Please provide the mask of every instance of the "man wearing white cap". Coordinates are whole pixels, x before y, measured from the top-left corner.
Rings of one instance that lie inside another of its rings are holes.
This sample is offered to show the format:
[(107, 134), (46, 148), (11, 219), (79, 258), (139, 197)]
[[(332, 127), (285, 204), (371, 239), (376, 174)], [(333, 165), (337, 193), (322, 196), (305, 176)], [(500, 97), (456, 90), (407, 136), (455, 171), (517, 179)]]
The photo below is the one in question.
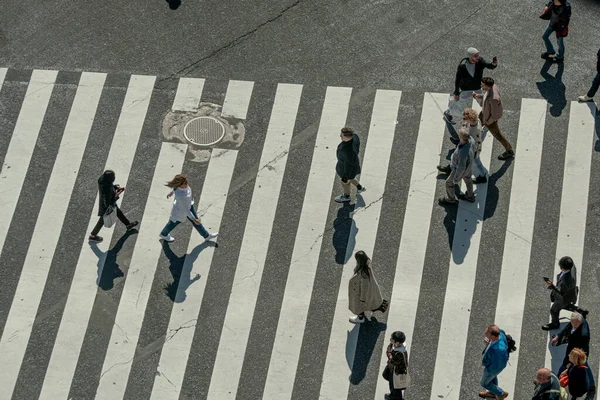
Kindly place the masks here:
[(475, 47), (470, 47), (467, 51), (468, 57), (461, 60), (457, 69), (453, 96), (450, 100), (448, 108), (444, 113), (444, 119), (449, 123), (453, 125), (460, 122), (464, 109), (468, 106), (468, 102), (473, 96), (473, 92), (482, 94), (480, 86), (484, 68), (495, 69), (498, 65), (497, 57), (494, 57), (492, 63), (488, 63), (479, 55), (479, 51)]

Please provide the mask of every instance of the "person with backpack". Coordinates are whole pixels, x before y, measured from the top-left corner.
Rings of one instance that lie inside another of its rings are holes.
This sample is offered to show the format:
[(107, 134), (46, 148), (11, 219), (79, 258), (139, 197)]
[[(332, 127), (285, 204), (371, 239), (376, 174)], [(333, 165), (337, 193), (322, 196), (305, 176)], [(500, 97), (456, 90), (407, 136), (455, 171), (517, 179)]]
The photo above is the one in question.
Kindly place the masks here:
[(552, 373), (548, 368), (542, 368), (537, 371), (536, 380), (533, 382), (535, 386), (534, 393), (532, 400), (567, 400), (567, 395), (565, 390), (560, 385), (558, 377)]
[(385, 395), (385, 400), (403, 400), (403, 392), (410, 384), (410, 376), (408, 372), (408, 352), (404, 343), (406, 339), (405, 334), (400, 331), (396, 331), (391, 334), (390, 341), (386, 351), (388, 361), (385, 369), (383, 373), (383, 378), (389, 382), (390, 393)]
[(485, 332), (485, 337), (484, 341), (487, 345), (483, 351), (482, 365), (484, 368), (480, 384), (485, 390), (480, 392), (479, 396), (483, 398), (492, 398), (502, 400), (508, 398), (508, 393), (498, 386), (498, 376), (506, 366), (508, 362), (509, 352), (510, 351), (508, 341), (505, 332), (495, 325), (489, 325)]

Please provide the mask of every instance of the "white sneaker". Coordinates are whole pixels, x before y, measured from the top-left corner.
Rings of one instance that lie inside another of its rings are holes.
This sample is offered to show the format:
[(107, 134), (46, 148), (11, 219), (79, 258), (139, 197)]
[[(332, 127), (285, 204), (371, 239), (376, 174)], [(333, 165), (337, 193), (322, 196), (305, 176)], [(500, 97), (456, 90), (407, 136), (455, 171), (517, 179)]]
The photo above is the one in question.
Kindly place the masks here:
[(352, 323), (356, 324), (360, 324), (364, 322), (365, 320), (365, 319), (360, 317), (357, 315), (354, 316), (349, 318), (349, 321)]
[(346, 196), (342, 194), (336, 197), (335, 197), (334, 201), (338, 203), (350, 202), (351, 200), (350, 196), (346, 197)]
[(161, 235), (159, 235), (159, 238), (167, 242), (172, 242), (176, 239), (169, 234), (165, 236)]
[(362, 193), (366, 191), (367, 190), (365, 186), (363, 185), (361, 185), (361, 189), (358, 189), (357, 187), (357, 193)]
[(210, 241), (212, 239), (216, 238), (218, 236), (218, 232), (214, 232), (216, 233), (209, 233), (209, 236), (205, 238), (205, 241)]
[(579, 96), (578, 99), (579, 101), (586, 102), (593, 101), (593, 97), (589, 97), (586, 95), (582, 96)]

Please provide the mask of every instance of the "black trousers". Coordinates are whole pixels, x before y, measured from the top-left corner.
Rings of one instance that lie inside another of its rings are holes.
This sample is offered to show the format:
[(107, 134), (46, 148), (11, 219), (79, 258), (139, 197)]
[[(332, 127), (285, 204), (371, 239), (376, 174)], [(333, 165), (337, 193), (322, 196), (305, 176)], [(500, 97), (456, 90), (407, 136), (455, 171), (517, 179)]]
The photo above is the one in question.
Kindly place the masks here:
[(402, 389), (394, 389), (393, 386), (393, 374), (390, 374), (390, 379), (388, 382), (389, 384), (390, 394), (389, 398), (395, 400), (403, 400), (403, 396)]
[[(104, 225), (104, 221), (102, 216), (101, 216), (95, 226), (91, 233), (92, 236), (96, 236)], [(118, 206), (117, 208), (117, 216), (122, 223), (126, 225), (126, 226), (130, 224), (130, 222), (122, 212), (120, 208)]]
[(551, 320), (552, 323), (559, 323), (559, 315), (561, 310), (564, 309), (568, 310), (573, 312), (578, 310), (578, 307), (572, 303), (565, 303), (562, 301), (557, 301), (553, 302), (550, 310)]

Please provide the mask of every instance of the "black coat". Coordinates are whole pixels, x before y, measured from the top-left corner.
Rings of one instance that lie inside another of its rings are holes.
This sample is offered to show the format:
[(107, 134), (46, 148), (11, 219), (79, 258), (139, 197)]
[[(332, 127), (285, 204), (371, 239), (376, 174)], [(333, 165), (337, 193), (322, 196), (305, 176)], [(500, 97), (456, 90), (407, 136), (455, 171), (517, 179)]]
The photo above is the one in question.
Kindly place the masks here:
[(465, 58), (461, 60), (457, 69), (455, 81), (454, 95), (459, 95), (461, 91), (474, 90), (481, 89), (481, 82), (484, 69), (495, 69), (497, 65), (485, 61), (483, 57), (480, 57), (478, 61), (475, 65), (475, 69), (474, 76), (471, 76), (466, 67), (466, 63), (468, 63), (469, 58)]
[(600, 74), (600, 50), (599, 48), (597, 55), (597, 73)]
[(558, 335), (558, 341), (557, 346), (567, 343), (568, 344), (566, 352), (567, 358), (571, 351), (575, 348), (579, 348), (585, 352), (589, 357), (590, 330), (587, 320), (583, 320), (581, 325), (571, 334), (572, 327), (573, 328), (570, 322), (562, 329)]
[(578, 291), (576, 284), (576, 267), (573, 267), (570, 271), (563, 274), (559, 279), (560, 273), (557, 275), (556, 284), (551, 287), (551, 302), (558, 301), (566, 305), (570, 303), (576, 303), (577, 299)]
[(547, 4), (547, 6), (553, 5), (552, 6), (550, 17), (550, 25), (553, 31), (563, 31), (569, 24), (572, 11), (571, 10), (571, 6), (569, 2), (565, 1), (563, 5), (556, 7), (552, 1)]
[(574, 397), (580, 397), (589, 391), (590, 382), (589, 384), (587, 367), (583, 366), (576, 367), (572, 366), (568, 371), (568, 385), (569, 393)]
[(113, 177), (113, 182), (106, 178), (106, 175), (102, 175), (98, 180), (99, 196), (99, 205), (98, 216), (103, 216), (111, 205), (116, 207), (119, 197), (116, 190), (116, 185), (113, 184), (114, 180), (114, 174)]
[(560, 386), (558, 378), (554, 375), (552, 375), (551, 380), (545, 383), (541, 383), (536, 385), (532, 399), (533, 400), (560, 400)]
[(341, 178), (352, 179), (356, 177), (361, 171), (359, 155), (360, 145), (360, 138), (354, 133), (351, 141), (343, 141), (338, 145), (336, 153), (337, 157), (336, 172)]

